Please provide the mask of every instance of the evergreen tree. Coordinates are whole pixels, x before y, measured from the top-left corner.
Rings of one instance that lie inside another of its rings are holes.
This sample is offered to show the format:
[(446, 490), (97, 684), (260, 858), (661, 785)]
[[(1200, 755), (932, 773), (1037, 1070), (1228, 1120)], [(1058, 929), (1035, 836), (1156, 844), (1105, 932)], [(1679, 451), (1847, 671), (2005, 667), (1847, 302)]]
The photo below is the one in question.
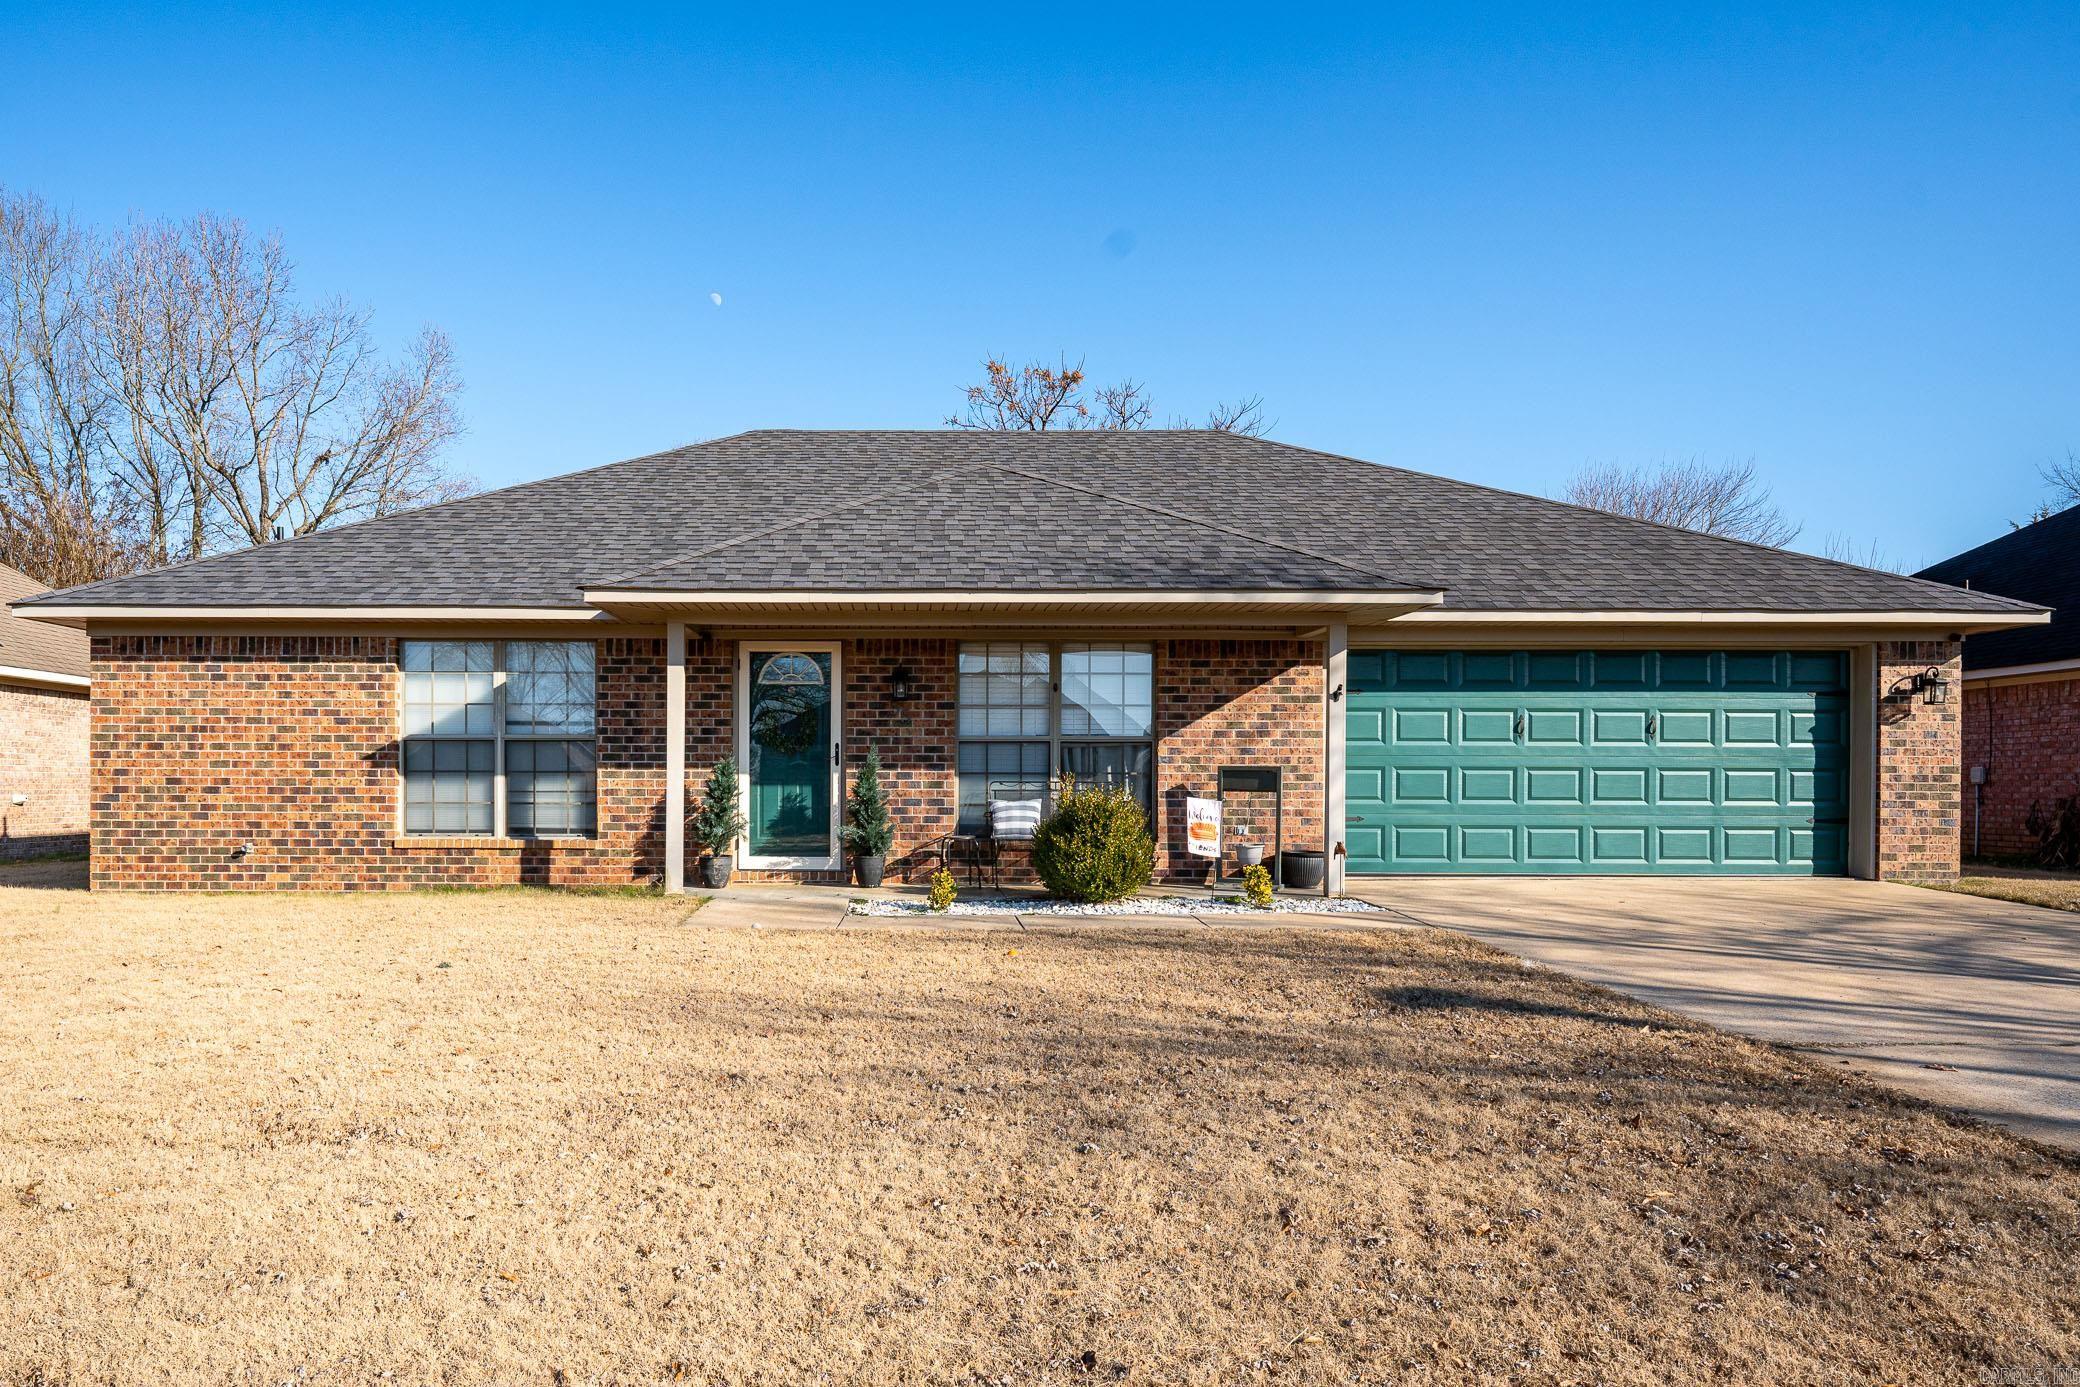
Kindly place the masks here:
[(880, 857), (886, 855), (893, 842), (893, 831), (885, 792), (881, 783), (881, 765), (876, 748), (870, 747), (847, 803), (847, 819), (843, 836), (848, 847), (857, 855), (863, 857)]

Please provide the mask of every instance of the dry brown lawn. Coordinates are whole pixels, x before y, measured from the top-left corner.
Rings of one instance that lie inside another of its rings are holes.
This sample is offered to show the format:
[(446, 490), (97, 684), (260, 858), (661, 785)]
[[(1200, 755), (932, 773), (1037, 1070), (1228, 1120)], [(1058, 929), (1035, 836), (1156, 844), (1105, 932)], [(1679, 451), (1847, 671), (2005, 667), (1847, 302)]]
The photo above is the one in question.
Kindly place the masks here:
[(12, 1383), (183, 1382), (1668, 1382), (1962, 1381), (2080, 1361), (2080, 1174), (2061, 1158), (1441, 933), (1380, 931), (738, 932), (705, 929), (670, 901), (514, 894), (339, 898), (145, 898), (0, 888), (7, 1005), (0, 1013), (0, 1379)]
[(1963, 876), (1953, 883), (1942, 884), (1942, 889), (2068, 911), (2080, 911), (2080, 876), (2068, 873), (2037, 872), (2020, 870), (2005, 870), (1997, 874)]

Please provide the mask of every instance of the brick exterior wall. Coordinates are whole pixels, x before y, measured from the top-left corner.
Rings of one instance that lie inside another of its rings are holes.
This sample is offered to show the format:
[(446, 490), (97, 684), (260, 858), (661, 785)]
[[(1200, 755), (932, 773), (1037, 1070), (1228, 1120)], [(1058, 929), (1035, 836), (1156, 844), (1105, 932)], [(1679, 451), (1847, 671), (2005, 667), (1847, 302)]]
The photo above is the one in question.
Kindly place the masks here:
[[(1962, 698), (1957, 695), (1961, 682), (1961, 643), (1954, 641), (1880, 643), (1877, 647), (1877, 876), (1889, 881), (1938, 881), (1955, 879), (1960, 869), (1960, 803)], [(1949, 683), (1953, 696), (1943, 705), (1928, 705), (1910, 691), (1891, 692), (1917, 672), (1935, 666)]]
[[(385, 889), (440, 884), (619, 884), (661, 876), (665, 713), (663, 640), (619, 637), (599, 642), (599, 835), (588, 841), (409, 840), (399, 833), (397, 640), (378, 636), (95, 635), (93, 642), (92, 841), (96, 887), (152, 889)], [(1171, 638), (1155, 641), (1158, 879), (1200, 882), (1210, 868), (1184, 848), (1184, 798), (1212, 793), (1219, 764), (1277, 764), (1287, 769), (1286, 845), (1319, 850), (1323, 835), (1322, 647), (1316, 641)], [(928, 849), (956, 822), (956, 638), (890, 635), (846, 642), (844, 729), (848, 788), (870, 744), (880, 747), (897, 830), (891, 878), (921, 882), (937, 862)], [(1953, 876), (1958, 871), (1961, 698), (1937, 708), (1903, 696), (1882, 699), (1878, 721), (1879, 875), (1909, 881)], [(715, 763), (734, 749), (734, 642), (692, 640), (687, 654), (689, 813)], [(1931, 664), (1958, 684), (1956, 642), (1885, 644), (1878, 649), (1880, 691)], [(1270, 842), (1269, 801), (1232, 803), (1228, 838)], [(889, 675), (907, 667), (915, 696), (899, 704), (889, 694)]]
[(1982, 797), (1977, 803), (1978, 854), (1989, 857), (2034, 856), (2040, 844), (2039, 834), (2028, 827), (2033, 809), (2055, 825), (2060, 801), (2080, 794), (2080, 677), (1966, 687), (1963, 702), (1960, 849), (1969, 856), (1974, 850), (1975, 787), (1969, 783), (1969, 769), (1976, 764), (1988, 769)]
[(377, 889), (450, 884), (613, 884), (649, 879), (658, 874), (663, 784), (663, 652), (660, 640), (604, 640), (599, 650), (599, 835), (593, 840), (524, 842), (404, 838), (399, 832), (397, 641), (365, 636), (98, 635), (93, 638), (92, 879), (96, 889)]
[[(1284, 842), (1288, 849), (1322, 849), (1324, 801), (1323, 648), (1319, 643), (1289, 640), (1172, 639), (1158, 643), (1156, 666), (1158, 879), (1197, 883), (1208, 876), (1212, 863), (1187, 853), (1184, 799), (1217, 793), (1216, 768), (1228, 764), (1265, 764), (1285, 768)], [(1272, 799), (1264, 795), (1230, 800), (1223, 842), (1254, 841), (1271, 848)], [(1237, 870), (1231, 856), (1222, 865), (1229, 872)]]
[(88, 762), (91, 708), (87, 692), (0, 684), (0, 860), (52, 853), (76, 853), (86, 850), (89, 815)]

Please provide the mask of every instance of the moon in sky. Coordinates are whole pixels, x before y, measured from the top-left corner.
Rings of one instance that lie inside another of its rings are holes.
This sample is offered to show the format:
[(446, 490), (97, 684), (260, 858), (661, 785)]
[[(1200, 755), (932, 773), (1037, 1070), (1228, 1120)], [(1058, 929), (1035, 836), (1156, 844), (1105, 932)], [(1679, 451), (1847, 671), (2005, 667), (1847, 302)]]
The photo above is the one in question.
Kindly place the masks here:
[(718, 291), (711, 291), (708, 296), (714, 306), (719, 307), (723, 304), (723, 295)]

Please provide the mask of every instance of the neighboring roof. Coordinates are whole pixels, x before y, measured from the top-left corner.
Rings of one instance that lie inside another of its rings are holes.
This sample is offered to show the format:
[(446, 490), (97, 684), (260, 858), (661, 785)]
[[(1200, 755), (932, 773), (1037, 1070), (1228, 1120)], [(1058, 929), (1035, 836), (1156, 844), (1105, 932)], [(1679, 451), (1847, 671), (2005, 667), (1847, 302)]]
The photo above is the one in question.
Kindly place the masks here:
[(7, 670), (24, 670), (59, 676), (62, 680), (85, 680), (89, 674), (89, 641), (84, 633), (12, 615), (9, 604), (50, 590), (13, 567), (0, 564), (0, 683), (8, 682)]
[(1918, 576), (2054, 608), (2051, 624), (1971, 636), (1965, 643), (1964, 660), (1967, 669), (2001, 668), (2080, 658), (2080, 506), (2055, 514), (1924, 569)]
[(586, 589), (670, 587), (698, 591), (872, 589), (980, 591), (1187, 589), (1192, 591), (1441, 589), (1446, 610), (2028, 613), (2026, 605), (1798, 554), (1708, 536), (1264, 440), (1204, 431), (1002, 433), (778, 430), (747, 433), (127, 578), (78, 587), (37, 604), (55, 613), (68, 607), (474, 607), (584, 609)]

